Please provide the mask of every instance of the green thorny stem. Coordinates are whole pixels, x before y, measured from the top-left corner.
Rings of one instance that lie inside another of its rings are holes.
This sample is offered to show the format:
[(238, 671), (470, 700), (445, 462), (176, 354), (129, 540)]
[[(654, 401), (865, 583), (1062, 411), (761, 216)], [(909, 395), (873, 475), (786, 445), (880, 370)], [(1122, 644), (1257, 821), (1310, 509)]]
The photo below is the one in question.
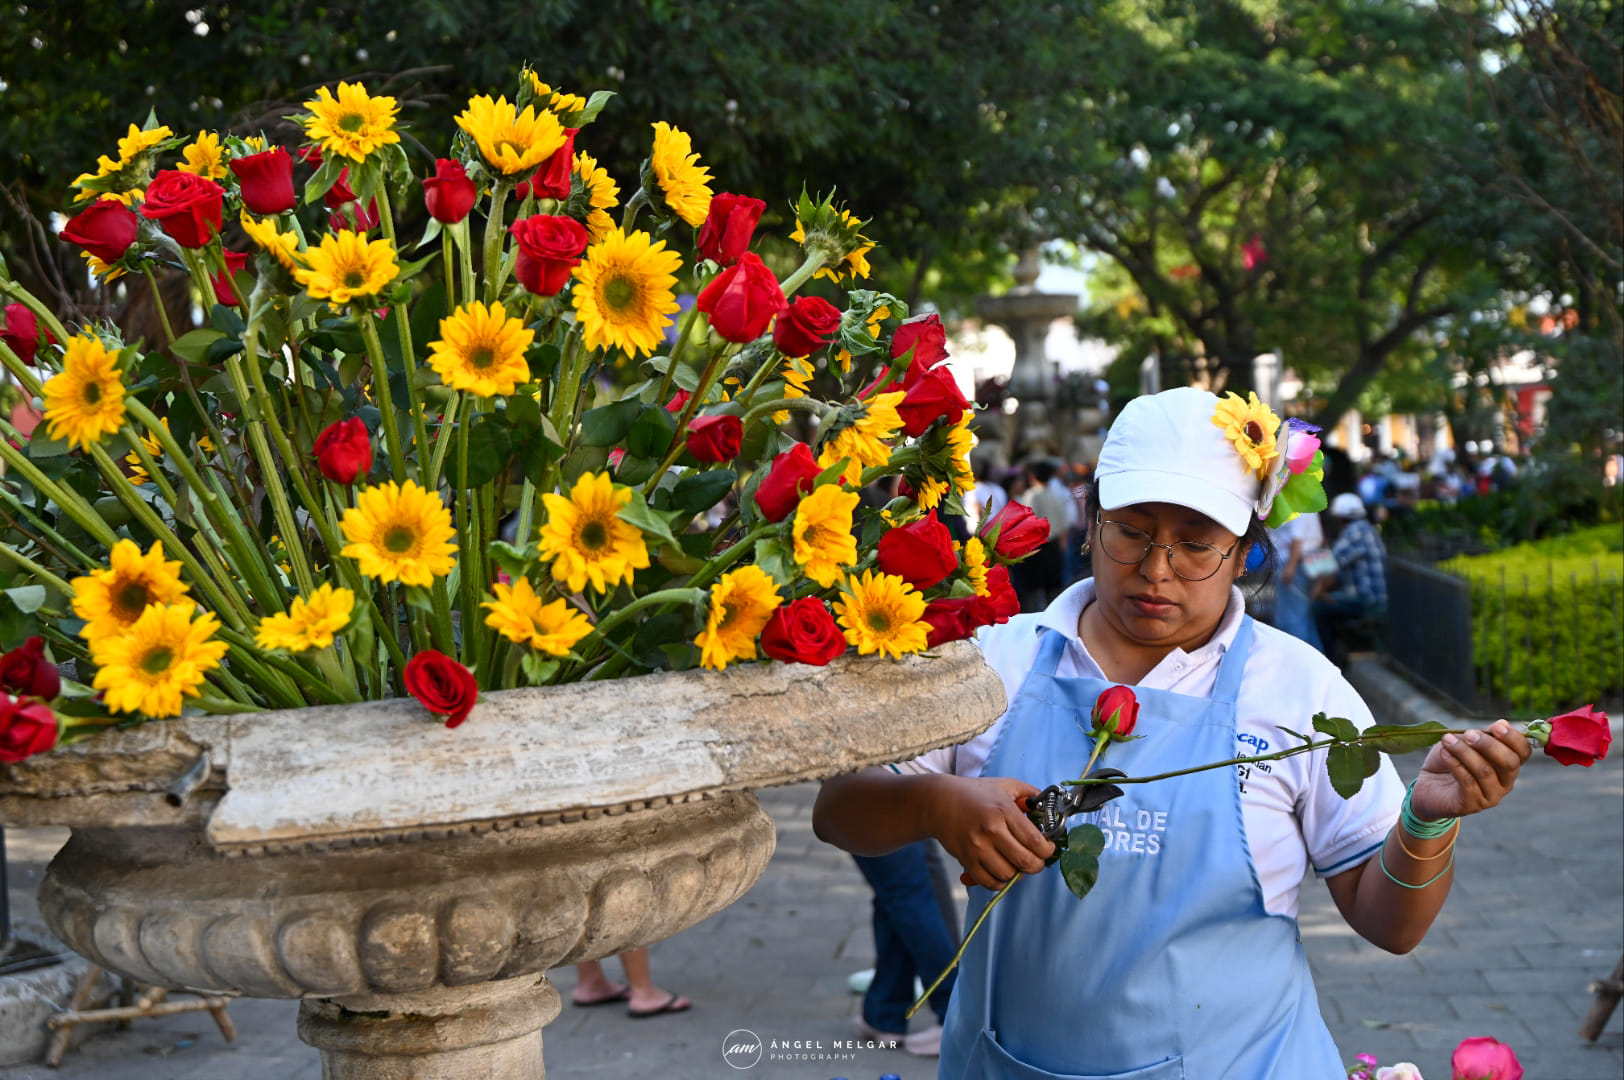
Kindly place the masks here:
[(684, 350), (692, 328), (698, 317), (698, 309), (696, 303), (686, 313), (679, 329), (678, 337), (668, 357), (668, 362), (653, 404), (663, 405), (667, 400), (676, 367)]
[(805, 260), (792, 274), (781, 283), (782, 292), (786, 298), (792, 297), (796, 291), (826, 265), (829, 257), (827, 252), (815, 249), (807, 252)]
[[(429, 451), (429, 442), (423, 408), (417, 398), (417, 367), (410, 323), (405, 307), (394, 313), (398, 339), (403, 359), (408, 394), (412, 399), (408, 403), (413, 425), (413, 442), (420, 473)], [(383, 234), (395, 248), (398, 260), (398, 248), (389, 200), (385, 198), (379, 202), (380, 223)]]
[(506, 177), (497, 177), (494, 182), (491, 203), (486, 225), (483, 247), (483, 270), (486, 280), (485, 302), (490, 305), (495, 303), (505, 279), (502, 246), (504, 206), (509, 191), (515, 186), (514, 181)]
[[(964, 938), (949, 964), (923, 992), (905, 1014), (905, 1019), (911, 1019), (947, 977), (959, 964), (971, 941), (993, 909), (1026, 874), (1018, 870), (988, 902)], [(1103, 728), (1096, 731), (1094, 749), (1083, 771), (1084, 778), (1088, 775), (1111, 738), (1111, 732)]]
[(398, 484), (403, 484), (406, 479), (406, 463), (390, 388), (388, 366), (374, 323), (374, 317), (370, 309), (362, 308), (358, 313), (361, 332), (373, 371), (373, 385), (390, 460), (392, 478)]

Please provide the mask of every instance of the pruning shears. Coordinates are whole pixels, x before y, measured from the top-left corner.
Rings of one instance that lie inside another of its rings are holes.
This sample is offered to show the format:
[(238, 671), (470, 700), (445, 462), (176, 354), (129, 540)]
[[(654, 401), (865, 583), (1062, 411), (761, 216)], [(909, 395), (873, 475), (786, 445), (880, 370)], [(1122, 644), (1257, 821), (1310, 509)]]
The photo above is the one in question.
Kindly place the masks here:
[[(1079, 788), (1052, 785), (1026, 801), (1025, 809), (1029, 818), (1046, 838), (1061, 848), (1067, 832), (1065, 821), (1073, 815), (1095, 811), (1125, 793), (1119, 786), (1112, 784), (1090, 784)], [(1090, 778), (1106, 779), (1127, 776), (1120, 769), (1102, 768), (1091, 774)]]

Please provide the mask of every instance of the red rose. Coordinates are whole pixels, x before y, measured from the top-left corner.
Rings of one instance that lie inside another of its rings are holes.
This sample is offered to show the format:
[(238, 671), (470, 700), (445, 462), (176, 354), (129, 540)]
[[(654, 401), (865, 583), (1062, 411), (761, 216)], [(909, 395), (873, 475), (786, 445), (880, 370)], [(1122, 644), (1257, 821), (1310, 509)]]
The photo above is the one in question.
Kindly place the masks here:
[(914, 350), (906, 373), (899, 380), (904, 387), (910, 387), (927, 371), (948, 358), (945, 330), (936, 314), (911, 319), (901, 324), (892, 339), (891, 356), (893, 361)]
[(667, 412), (673, 415), (679, 414), (693, 395), (687, 390), (679, 389), (667, 403), (664, 407)]
[(119, 260), (137, 239), (139, 228), (139, 218), (130, 208), (114, 200), (100, 200), (92, 204), (69, 221), (60, 233), (61, 239), (79, 246), (101, 261), (110, 264)]
[(959, 389), (956, 380), (945, 367), (938, 367), (927, 372), (907, 387), (904, 399), (896, 409), (903, 422), (903, 431), (911, 437), (919, 437), (938, 418), (946, 416), (955, 423), (970, 406)]
[(687, 450), (699, 461), (710, 463), (732, 460), (740, 452), (743, 430), (742, 421), (739, 417), (730, 415), (696, 416), (689, 421), (686, 439)]
[(1515, 1053), (1510, 1047), (1491, 1037), (1474, 1037), (1463, 1040), (1456, 1048), (1451, 1058), (1452, 1080), (1522, 1080), (1524, 1073)]
[(364, 422), (358, 416), (330, 424), (315, 439), (314, 450), (318, 467), (324, 476), (340, 484), (351, 484), (370, 470), (373, 458), (372, 440)]
[(1132, 689), (1126, 686), (1116, 685), (1108, 688), (1097, 697), (1091, 716), (1091, 726), (1094, 731), (1107, 730), (1117, 736), (1126, 737), (1132, 733), (1137, 720), (1138, 704)]
[(565, 129), (565, 142), (540, 167), (528, 183), (531, 194), (538, 198), (550, 198), (560, 201), (567, 200), (571, 196), (574, 165), (574, 139), (579, 129)]
[(342, 167), (338, 178), (334, 183), (323, 195), (323, 203), (331, 210), (340, 210), (347, 204), (358, 200), (356, 193), (347, 186), (348, 167)]
[(514, 273), (522, 285), (534, 295), (551, 297), (563, 288), (588, 245), (589, 236), (586, 229), (578, 222), (568, 217), (549, 215), (534, 215), (515, 222), (509, 229), (519, 247)]
[(291, 210), (296, 204), (291, 157), (283, 147), (276, 147), (268, 151), (231, 160), (227, 165), (237, 177), (244, 205), (253, 213), (263, 215), (278, 214)]
[(767, 474), (757, 487), (754, 498), (765, 519), (772, 522), (782, 521), (794, 512), (802, 498), (811, 491), (816, 478), (822, 471), (807, 444), (796, 442), (790, 450), (775, 456)]
[(403, 674), (406, 690), (432, 713), (445, 716), (447, 728), (455, 728), (465, 720), (478, 699), (478, 687), (472, 672), (457, 661), (431, 648), (417, 653), (407, 663)]
[(1549, 737), (1544, 747), (1545, 753), (1565, 765), (1582, 765), (1587, 767), (1606, 755), (1611, 741), (1611, 730), (1606, 714), (1589, 704), (1582, 708), (1550, 719)]
[(835, 620), (823, 602), (815, 597), (806, 596), (775, 609), (761, 634), (760, 645), (765, 654), (779, 661), (824, 666), (845, 652), (847, 643)]
[(378, 227), (381, 220), (376, 199), (369, 200), (367, 209), (362, 211), (358, 202), (345, 203), (342, 209), (332, 211), (329, 215), (329, 228), (333, 231), (348, 230), (359, 233), (364, 233)]
[(938, 584), (958, 567), (958, 558), (954, 550), (951, 533), (937, 518), (935, 509), (908, 525), (891, 529), (880, 538), (877, 550), (878, 565), (882, 572), (901, 577), (910, 584), (922, 590)]
[(755, 254), (746, 251), (738, 262), (722, 271), (698, 295), (697, 308), (710, 316), (711, 327), (725, 340), (741, 343), (752, 341), (761, 336), (774, 316), (788, 306), (777, 278)]
[(1018, 560), (1038, 549), (1048, 540), (1050, 528), (1048, 521), (1023, 504), (1010, 500), (999, 512), (980, 527), (977, 534), (985, 540), (996, 533), (996, 540), (992, 543), (993, 549), (998, 556), (1008, 560)]
[(210, 275), (217, 302), (222, 305), (233, 306), (241, 303), (236, 292), (234, 280), (235, 274), (245, 269), (248, 259), (247, 253), (224, 251), (223, 255), (227, 268), (227, 272), (217, 272)]
[[(32, 364), (40, 342), (41, 332), (37, 318), (29, 308), (20, 303), (7, 304), (0, 313), (0, 341), (8, 347), (25, 363)], [(56, 344), (54, 337), (47, 328), (43, 333), (46, 345)]]
[(193, 249), (205, 246), (221, 230), (223, 188), (213, 180), (178, 170), (164, 170), (157, 173), (147, 190), (140, 212), (144, 217), (156, 221), (171, 238), (182, 247)]
[(836, 307), (820, 297), (807, 296), (798, 298), (776, 317), (773, 328), (774, 344), (786, 357), (806, 357), (826, 344), (840, 324), (841, 314)]
[(933, 649), (943, 644), (972, 636), (981, 623), (976, 619), (975, 597), (965, 597), (934, 600), (928, 603), (922, 618), (930, 627), (927, 639), (927, 648)]
[(431, 216), (443, 224), (455, 224), (464, 220), (470, 212), (476, 200), (476, 188), (459, 161), (437, 158), (435, 175), (422, 180), (426, 207)]
[(44, 656), (44, 640), (37, 635), (27, 639), (24, 644), (0, 657), (0, 690), (22, 697), (35, 697), (50, 700), (59, 695), (61, 687), (61, 678), (57, 668)]
[(301, 161), (318, 169), (323, 163), (324, 154), (321, 148), (317, 143), (296, 148), (295, 152), (299, 157)]
[(747, 251), (755, 229), (766, 206), (764, 201), (747, 196), (721, 192), (712, 198), (707, 218), (701, 228), (697, 238), (697, 250), (702, 257), (726, 266), (733, 264)]
[(1007, 567), (996, 565), (988, 568), (987, 577), (989, 597), (975, 597), (976, 620), (983, 625), (1003, 624), (1020, 612), (1020, 600), (1012, 585)]
[(15, 763), (35, 754), (51, 749), (56, 743), (59, 731), (58, 722), (53, 712), (45, 704), (20, 702), (7, 696), (0, 696), (0, 762)]

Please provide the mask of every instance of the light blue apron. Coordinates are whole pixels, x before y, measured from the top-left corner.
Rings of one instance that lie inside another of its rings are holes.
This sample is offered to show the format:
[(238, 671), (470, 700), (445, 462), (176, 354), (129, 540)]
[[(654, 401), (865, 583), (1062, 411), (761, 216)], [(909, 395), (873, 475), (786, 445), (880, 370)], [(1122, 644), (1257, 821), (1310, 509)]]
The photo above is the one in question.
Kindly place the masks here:
[[(1125, 795), (1070, 823), (1097, 822), (1108, 837), (1096, 888), (1081, 902), (1066, 887), (1057, 866), (1017, 884), (994, 911), (967, 952), (946, 1020), (939, 1080), (1335, 1080), (1346, 1073), (1319, 1010), (1295, 918), (1267, 915), (1247, 842), (1237, 780), (1232, 769), (1218, 769), (1143, 785), (1124, 785)], [(1086, 728), (1094, 700), (1110, 684), (1100, 679), (1055, 676), (1067, 638), (1046, 628), (1032, 669), (1016, 696), (982, 775), (1016, 777), (1039, 787), (1080, 775), (1092, 748)], [(1136, 777), (1233, 757), (1236, 745), (1236, 696), (1254, 632), (1248, 616), (1221, 661), (1211, 699), (1136, 687), (1140, 708), (1134, 740), (1109, 745), (1100, 762)], [(993, 894), (972, 887), (970, 924)]]

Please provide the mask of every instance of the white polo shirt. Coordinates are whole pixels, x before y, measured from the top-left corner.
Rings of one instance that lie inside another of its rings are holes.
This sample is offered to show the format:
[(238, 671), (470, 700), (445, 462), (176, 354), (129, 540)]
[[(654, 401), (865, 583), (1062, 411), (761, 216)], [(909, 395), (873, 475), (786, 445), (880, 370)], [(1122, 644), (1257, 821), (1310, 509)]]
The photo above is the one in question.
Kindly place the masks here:
[[(1380, 769), (1352, 799), (1344, 799), (1331, 788), (1323, 750), (1275, 761), (1236, 767), (1247, 839), (1269, 914), (1297, 916), (1299, 886), (1310, 865), (1318, 876), (1332, 876), (1374, 857), (1397, 818), (1405, 787), (1385, 755)], [(1369, 709), (1332, 663), (1313, 648), (1269, 626), (1257, 622), (1237, 701), (1237, 756), (1257, 755), (1299, 744), (1280, 725), (1309, 734), (1314, 713), (1346, 717), (1362, 730), (1373, 722)], [(1016, 616), (1008, 624), (984, 628), (976, 639), (988, 663), (1002, 678), (1008, 699), (1013, 701), (1037, 655), (1040, 626), (1064, 633), (1068, 643), (1055, 672), (1058, 676), (1106, 678), (1078, 636), (1079, 617), (1095, 595), (1091, 578), (1066, 589), (1043, 613)], [(1220, 659), (1234, 639), (1244, 614), (1244, 599), (1235, 588), (1215, 635), (1203, 646), (1190, 652), (1175, 647), (1138, 685), (1206, 699), (1213, 691)], [(1001, 716), (988, 731), (968, 742), (929, 753), (891, 768), (900, 773), (948, 773), (978, 777), (1006, 719)]]

